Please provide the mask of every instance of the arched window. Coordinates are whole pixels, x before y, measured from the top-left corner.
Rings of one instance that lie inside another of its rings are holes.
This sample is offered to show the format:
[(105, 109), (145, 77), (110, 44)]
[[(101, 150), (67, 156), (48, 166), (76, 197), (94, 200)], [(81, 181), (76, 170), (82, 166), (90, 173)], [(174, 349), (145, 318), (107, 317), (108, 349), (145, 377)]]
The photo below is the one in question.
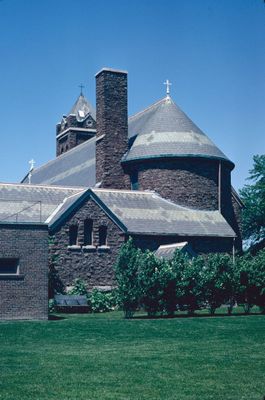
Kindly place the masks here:
[(78, 226), (76, 225), (71, 225), (69, 228), (69, 244), (70, 246), (77, 245), (78, 243)]
[(93, 245), (93, 220), (89, 219), (88, 219), (84, 221), (84, 245)]
[(103, 246), (107, 245), (107, 227), (105, 226), (100, 226), (99, 229), (99, 246)]

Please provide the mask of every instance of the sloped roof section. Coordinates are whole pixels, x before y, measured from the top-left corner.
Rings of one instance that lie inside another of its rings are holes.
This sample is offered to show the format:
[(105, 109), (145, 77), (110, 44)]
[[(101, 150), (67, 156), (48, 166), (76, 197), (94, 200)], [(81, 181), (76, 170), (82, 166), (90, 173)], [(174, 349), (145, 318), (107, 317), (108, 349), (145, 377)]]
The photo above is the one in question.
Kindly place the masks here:
[(123, 232), (135, 234), (160, 235), (199, 236), (234, 237), (235, 233), (218, 211), (204, 211), (184, 208), (162, 198), (154, 192), (147, 192), (104, 189), (95, 189), (47, 186), (18, 184), (0, 184), (0, 222), (47, 222), (51, 228), (58, 227), (70, 213), (75, 211), (79, 205), (91, 198), (95, 201), (120, 228)]
[(95, 121), (96, 119), (96, 114), (95, 110), (91, 104), (88, 101), (85, 96), (81, 93), (74, 104), (68, 115), (75, 115), (78, 121), (83, 121), (89, 114)]
[(58, 208), (61, 205), (69, 198), (74, 195), (83, 193), (84, 189), (80, 188), (55, 187), (47, 186), (29, 185), (21, 184), (0, 184), (0, 222), (41, 222), (45, 222)]
[[(93, 187), (95, 184), (95, 144), (96, 138), (94, 137), (64, 153), (53, 160), (32, 171), (31, 183), (34, 184), (51, 185), (74, 186), (78, 186)], [(22, 183), (29, 183), (28, 174), (22, 181)]]
[(135, 160), (162, 157), (202, 157), (219, 159), (227, 161), (233, 167), (234, 165), (217, 147), (190, 119), (173, 101), (169, 96), (168, 96), (145, 110), (129, 118), (129, 138), (137, 136), (130, 149), (123, 159), (124, 162)]
[(164, 199), (154, 192), (147, 192), (104, 189), (92, 189), (91, 191), (99, 198), (104, 207), (108, 210), (125, 226), (128, 233), (141, 234), (175, 235), (184, 236), (205, 236), (228, 237), (235, 237), (235, 233), (223, 217), (218, 211), (204, 211), (191, 209), (179, 206), (169, 201)]
[(154, 253), (157, 258), (163, 258), (168, 260), (172, 259), (176, 250), (178, 250), (191, 257), (194, 257), (196, 254), (191, 247), (188, 242), (179, 242), (181, 243), (177, 243), (166, 245), (160, 245), (156, 251)]

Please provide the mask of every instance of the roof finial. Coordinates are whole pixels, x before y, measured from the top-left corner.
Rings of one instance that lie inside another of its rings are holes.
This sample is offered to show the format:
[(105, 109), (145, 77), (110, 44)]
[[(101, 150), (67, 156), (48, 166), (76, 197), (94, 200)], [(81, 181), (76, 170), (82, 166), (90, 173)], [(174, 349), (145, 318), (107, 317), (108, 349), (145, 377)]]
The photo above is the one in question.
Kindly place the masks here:
[(82, 83), (79, 85), (80, 89), (80, 95), (83, 95), (83, 90), (81, 90), (85, 87), (84, 86)]
[(30, 168), (28, 176), (28, 183), (31, 184), (32, 172), (33, 171), (35, 162), (34, 159), (32, 159), (29, 161), (30, 167)]
[(164, 85), (166, 85), (166, 92), (167, 96), (165, 97), (170, 98), (170, 86), (173, 84), (171, 83), (170, 82), (168, 79), (164, 82)]
[(35, 163), (34, 159), (32, 159), (29, 161), (30, 166), (30, 170), (31, 172), (34, 168)]

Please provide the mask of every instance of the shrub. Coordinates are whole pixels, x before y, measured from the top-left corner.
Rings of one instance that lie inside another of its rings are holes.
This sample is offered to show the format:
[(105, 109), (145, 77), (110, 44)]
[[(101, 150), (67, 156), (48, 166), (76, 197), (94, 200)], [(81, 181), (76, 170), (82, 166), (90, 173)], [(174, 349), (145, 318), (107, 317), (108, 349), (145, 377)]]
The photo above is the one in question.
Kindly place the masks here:
[(76, 278), (78, 279), (75, 279), (73, 287), (69, 292), (68, 294), (73, 295), (83, 295), (87, 296), (88, 293), (87, 288), (85, 281), (80, 278)]
[(261, 310), (264, 314), (265, 310), (265, 250), (262, 250), (258, 252), (256, 256), (252, 258), (252, 268), (253, 274), (255, 278), (255, 304), (260, 307)]
[(177, 263), (175, 268), (179, 268), (176, 285), (177, 296), (178, 302), (180, 309), (187, 309), (189, 314), (193, 315), (196, 310), (200, 309), (203, 301), (202, 290), (201, 274), (201, 270), (202, 266), (201, 259), (197, 260), (196, 258), (190, 260), (181, 253), (177, 255)]
[(147, 311), (149, 316), (154, 316), (158, 311), (162, 311), (163, 287), (163, 283), (161, 279), (166, 261), (158, 259), (152, 251), (147, 251), (141, 254), (139, 258), (138, 279), (140, 299), (141, 306)]
[(133, 314), (137, 308), (139, 303), (139, 289), (137, 276), (139, 259), (141, 252), (140, 250), (134, 247), (132, 238), (128, 238), (130, 239), (121, 247), (117, 261), (114, 267), (116, 280), (118, 285), (117, 296), (119, 305), (123, 310), (126, 318), (131, 318)]
[(230, 256), (226, 254), (211, 254), (206, 257), (199, 257), (193, 262), (202, 266), (200, 276), (201, 274), (201, 290), (203, 295), (203, 299), (209, 310), (212, 315), (214, 314), (216, 309), (225, 303), (229, 303), (229, 313), (231, 313), (234, 302), (234, 278), (233, 274), (232, 261)]
[(99, 312), (107, 312), (112, 310), (116, 308), (117, 302), (116, 294), (114, 291), (104, 292), (97, 289), (93, 289), (93, 290), (88, 296), (88, 300), (90, 304), (91, 308), (92, 311), (96, 313)]
[(258, 293), (256, 285), (256, 271), (254, 267), (253, 257), (248, 253), (236, 259), (235, 267), (236, 281), (236, 294), (237, 302), (243, 305), (244, 310), (247, 315), (253, 306), (257, 303), (257, 299)]
[(48, 305), (49, 313), (51, 313), (55, 311), (55, 303), (54, 299), (49, 299)]

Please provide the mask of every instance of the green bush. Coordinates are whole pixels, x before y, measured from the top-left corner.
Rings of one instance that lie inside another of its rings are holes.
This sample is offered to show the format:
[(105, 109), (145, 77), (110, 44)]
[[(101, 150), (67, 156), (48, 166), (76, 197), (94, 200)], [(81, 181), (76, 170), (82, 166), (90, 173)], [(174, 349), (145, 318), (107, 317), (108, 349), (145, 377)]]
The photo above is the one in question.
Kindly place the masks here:
[(54, 299), (49, 299), (48, 305), (49, 313), (51, 313), (55, 311), (55, 303)]
[(161, 276), (166, 263), (166, 261), (158, 259), (152, 251), (147, 251), (141, 254), (139, 258), (138, 271), (138, 281), (140, 300), (140, 304), (147, 312), (149, 316), (154, 316), (157, 312), (162, 311), (163, 287)]
[(205, 257), (198, 257), (193, 263), (199, 265), (201, 279), (200, 288), (203, 300), (209, 310), (211, 315), (215, 314), (215, 310), (223, 304), (229, 304), (228, 311), (231, 314), (234, 302), (234, 277), (231, 257), (226, 254), (220, 254), (211, 254)]
[(131, 318), (138, 307), (139, 303), (139, 290), (137, 274), (138, 272), (139, 257), (142, 252), (134, 247), (132, 238), (128, 238), (130, 239), (121, 247), (117, 261), (114, 267), (116, 280), (118, 285), (117, 296), (119, 305), (122, 309), (126, 318)]
[(90, 305), (92, 312), (98, 313), (99, 312), (107, 312), (115, 309), (117, 305), (117, 297), (115, 291), (105, 292), (95, 289), (94, 288), (92, 292), (88, 294), (88, 301)]
[(86, 284), (84, 280), (80, 278), (78, 278), (74, 280), (74, 284), (72, 289), (68, 292), (68, 294), (73, 295), (83, 295), (87, 296), (88, 293)]
[(186, 257), (180, 253), (178, 256), (178, 263), (175, 267), (178, 275), (176, 285), (178, 304), (180, 309), (187, 309), (189, 314), (193, 315), (196, 310), (200, 309), (203, 301), (202, 291), (202, 287), (201, 274), (202, 263), (195, 259), (190, 260)]

